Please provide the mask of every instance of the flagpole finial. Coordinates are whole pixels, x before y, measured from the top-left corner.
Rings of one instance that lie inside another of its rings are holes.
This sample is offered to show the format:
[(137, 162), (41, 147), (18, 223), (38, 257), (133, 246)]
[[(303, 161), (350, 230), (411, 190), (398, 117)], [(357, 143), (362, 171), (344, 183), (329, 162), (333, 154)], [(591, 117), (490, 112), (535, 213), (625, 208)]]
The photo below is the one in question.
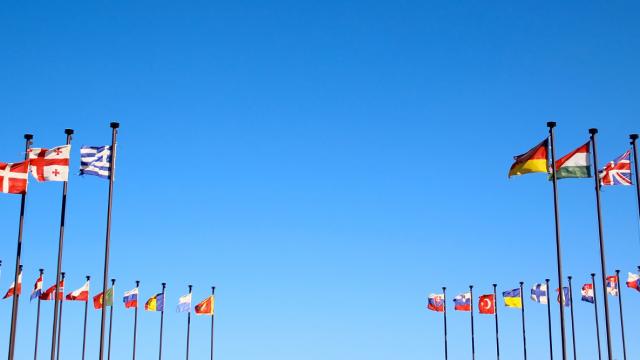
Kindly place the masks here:
[(65, 272), (61, 272), (61, 276), (63, 280), (64, 279), (66, 274)]
[(118, 122), (111, 122), (110, 125), (111, 128), (114, 129), (118, 129), (120, 125)]
[(19, 270), (22, 271), (23, 267), (23, 265), (19, 265)]
[(638, 139), (639, 137), (639, 135), (637, 134), (630, 134), (629, 137), (632, 141), (634, 141)]
[(547, 122), (547, 127), (550, 128), (555, 128), (557, 124), (556, 122), (550, 121), (551, 122)]
[(492, 284), (495, 289), (497, 286), (497, 285), (498, 284), (494, 283)]
[(88, 274), (86, 277), (87, 282), (88, 281), (90, 280), (90, 276)]
[(215, 286), (213, 286), (211, 287), (212, 291), (212, 296), (215, 292)]
[(68, 128), (64, 130), (64, 133), (67, 135), (72, 135), (74, 134), (74, 130), (69, 128)]
[(589, 134), (594, 135), (598, 133), (598, 129), (596, 128), (590, 128), (589, 130)]
[(44, 269), (40, 268), (39, 271), (40, 274), (42, 275), (44, 273)]
[(24, 139), (27, 140), (31, 140), (33, 139), (33, 135), (31, 134), (27, 134), (29, 133), (25, 134), (24, 135)]
[(192, 285), (188, 285), (189, 293), (193, 292), (192, 291)]
[(138, 280), (134, 281), (136, 282), (136, 287), (139, 287), (140, 281)]
[(112, 286), (115, 284), (116, 280), (117, 279), (112, 278), (111, 281)]
[(593, 277), (597, 274), (594, 273), (589, 274)]
[(551, 280), (547, 278), (546, 280), (545, 278), (545, 282), (549, 282)]
[(521, 281), (519, 282), (520, 286), (524, 285), (524, 283), (525, 282)]
[(621, 271), (617, 269), (615, 270), (616, 274), (619, 274), (620, 272)]
[(570, 276), (569, 274), (568, 279), (571, 280), (572, 278), (571, 274)]
[(473, 285), (469, 285), (469, 288), (472, 289), (473, 289)]

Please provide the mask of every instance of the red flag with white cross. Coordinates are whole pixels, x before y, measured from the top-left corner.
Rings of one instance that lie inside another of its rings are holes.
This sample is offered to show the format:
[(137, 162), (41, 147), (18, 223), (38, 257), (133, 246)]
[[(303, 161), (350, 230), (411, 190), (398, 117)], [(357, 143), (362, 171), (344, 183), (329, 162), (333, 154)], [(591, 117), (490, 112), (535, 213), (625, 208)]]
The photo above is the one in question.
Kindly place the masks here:
[(39, 148), (33, 148), (29, 150), (29, 156), (32, 176), (36, 178), (39, 182), (46, 181), (67, 181), (69, 170), (70, 144), (49, 149)]
[(27, 187), (27, 175), (29, 167), (29, 161), (23, 161), (25, 162), (13, 163), (0, 163), (0, 193), (22, 194), (26, 193)]

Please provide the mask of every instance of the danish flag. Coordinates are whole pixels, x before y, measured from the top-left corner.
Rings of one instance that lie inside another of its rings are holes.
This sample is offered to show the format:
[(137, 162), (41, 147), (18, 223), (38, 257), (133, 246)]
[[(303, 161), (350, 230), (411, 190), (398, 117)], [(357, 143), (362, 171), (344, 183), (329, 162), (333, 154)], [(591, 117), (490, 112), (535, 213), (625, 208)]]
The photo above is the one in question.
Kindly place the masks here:
[(610, 161), (600, 172), (600, 181), (602, 186), (615, 185), (619, 185), (628, 186), (632, 185), (631, 174), (630, 154), (630, 150), (629, 150), (613, 161)]
[(15, 163), (0, 163), (0, 193), (25, 194), (27, 189), (27, 174), (29, 166), (28, 160), (23, 162)]
[(37, 148), (33, 148), (29, 150), (29, 156), (31, 168), (31, 174), (39, 181), (67, 181), (69, 169), (70, 145), (63, 145), (51, 149)]

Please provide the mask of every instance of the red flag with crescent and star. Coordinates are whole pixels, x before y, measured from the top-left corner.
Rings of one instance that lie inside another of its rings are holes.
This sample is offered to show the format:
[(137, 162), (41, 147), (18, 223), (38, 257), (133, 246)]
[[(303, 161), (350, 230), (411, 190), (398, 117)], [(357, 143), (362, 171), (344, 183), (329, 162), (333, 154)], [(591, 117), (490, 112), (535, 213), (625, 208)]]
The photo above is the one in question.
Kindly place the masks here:
[(0, 163), (0, 193), (25, 194), (27, 190), (27, 176), (29, 165), (28, 160), (23, 162), (15, 163)]
[(485, 295), (481, 295), (479, 298), (479, 306), (478, 306), (480, 315), (481, 314), (494, 314), (495, 312), (495, 299), (493, 294), (489, 294)]
[(32, 176), (36, 178), (39, 182), (46, 181), (68, 181), (70, 151), (71, 145), (63, 145), (51, 149), (37, 148), (33, 148), (29, 150), (29, 156)]

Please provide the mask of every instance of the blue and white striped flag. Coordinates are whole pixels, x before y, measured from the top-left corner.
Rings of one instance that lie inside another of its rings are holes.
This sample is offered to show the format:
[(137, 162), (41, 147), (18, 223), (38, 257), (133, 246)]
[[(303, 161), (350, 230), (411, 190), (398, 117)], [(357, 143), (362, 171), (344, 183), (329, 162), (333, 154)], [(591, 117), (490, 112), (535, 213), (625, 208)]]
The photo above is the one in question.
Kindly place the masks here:
[(81, 146), (81, 160), (80, 175), (92, 175), (107, 179), (108, 179), (111, 173), (110, 167), (111, 157), (111, 146), (102, 146), (98, 147), (94, 146)]

